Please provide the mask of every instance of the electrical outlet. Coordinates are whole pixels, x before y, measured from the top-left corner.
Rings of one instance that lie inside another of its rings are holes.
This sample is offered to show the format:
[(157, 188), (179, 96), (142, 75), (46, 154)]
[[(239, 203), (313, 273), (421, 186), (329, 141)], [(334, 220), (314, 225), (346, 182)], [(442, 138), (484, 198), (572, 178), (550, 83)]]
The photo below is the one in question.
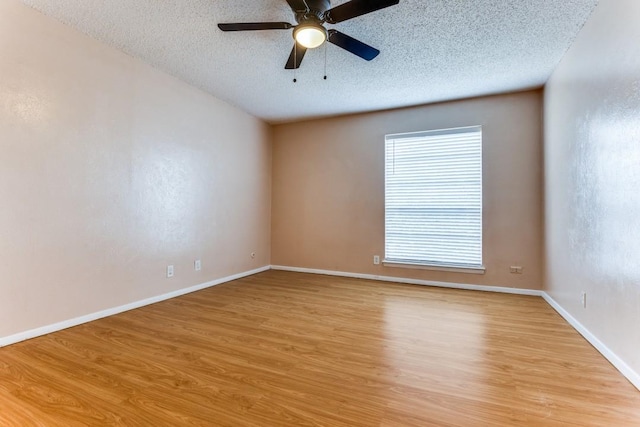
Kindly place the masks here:
[(202, 267), (201, 260), (200, 261), (199, 259), (194, 261), (194, 270), (197, 271), (201, 271)]
[(584, 308), (586, 309), (587, 307), (587, 293), (583, 291), (581, 294), (581, 298), (580, 300), (583, 307)]
[(375, 265), (379, 265), (380, 263), (380, 256), (378, 255), (374, 255), (373, 258), (373, 264)]
[(523, 272), (523, 267), (519, 266), (510, 266), (510, 273), (515, 274), (522, 274)]
[(172, 278), (174, 275), (174, 267), (173, 265), (169, 265), (168, 267), (167, 265), (167, 278)]

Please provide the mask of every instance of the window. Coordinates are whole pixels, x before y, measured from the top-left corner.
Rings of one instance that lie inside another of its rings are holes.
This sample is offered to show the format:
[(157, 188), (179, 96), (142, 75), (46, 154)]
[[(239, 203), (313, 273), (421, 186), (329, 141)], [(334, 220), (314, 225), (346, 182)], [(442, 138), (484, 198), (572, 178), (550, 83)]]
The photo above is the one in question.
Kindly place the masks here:
[(404, 134), (387, 135), (385, 139), (385, 263), (419, 265), (445, 268), (483, 270), (482, 261), (482, 127), (470, 127)]

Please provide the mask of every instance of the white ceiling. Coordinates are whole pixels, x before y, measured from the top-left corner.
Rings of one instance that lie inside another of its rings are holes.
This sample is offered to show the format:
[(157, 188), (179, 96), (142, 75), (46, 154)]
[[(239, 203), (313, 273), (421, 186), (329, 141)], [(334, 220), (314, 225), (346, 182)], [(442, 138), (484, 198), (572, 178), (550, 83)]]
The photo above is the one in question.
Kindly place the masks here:
[[(287, 21), (296, 24), (286, 0), (21, 0), (27, 4), (95, 38), (130, 54), (252, 114), (273, 123), (316, 117), (393, 108), (540, 87), (545, 83), (599, 0), (401, 0), (399, 5), (331, 26), (381, 50), (381, 54), (371, 62), (367, 62), (331, 44), (326, 46), (328, 80), (323, 80), (325, 51), (323, 47), (307, 52), (294, 84), (294, 72), (283, 69), (293, 45), (291, 30), (239, 32), (221, 32), (216, 26), (221, 22)], [(332, 7), (347, 1), (333, 0)]]

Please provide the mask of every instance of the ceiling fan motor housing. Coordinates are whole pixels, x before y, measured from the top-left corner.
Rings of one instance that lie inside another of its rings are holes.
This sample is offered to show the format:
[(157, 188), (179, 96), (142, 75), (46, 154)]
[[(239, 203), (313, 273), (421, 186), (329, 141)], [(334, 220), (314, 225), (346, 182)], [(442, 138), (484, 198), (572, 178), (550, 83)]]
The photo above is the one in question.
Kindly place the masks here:
[[(312, 13), (316, 15), (321, 20), (324, 14), (330, 7), (330, 0), (305, 0), (304, 2), (308, 7), (308, 11), (305, 11), (305, 13)], [(302, 10), (297, 12), (303, 12)]]
[(295, 12), (295, 16), (296, 20), (300, 25), (308, 24), (312, 26), (321, 26), (324, 22), (324, 16), (325, 12), (329, 9), (330, 5), (330, 0), (306, 0), (306, 5), (308, 6), (308, 10)]

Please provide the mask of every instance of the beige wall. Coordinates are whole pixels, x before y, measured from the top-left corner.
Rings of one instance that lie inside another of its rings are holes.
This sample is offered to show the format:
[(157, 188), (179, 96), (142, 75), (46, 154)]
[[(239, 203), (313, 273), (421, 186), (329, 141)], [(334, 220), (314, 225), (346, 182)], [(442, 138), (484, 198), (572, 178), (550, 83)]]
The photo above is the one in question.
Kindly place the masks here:
[[(640, 43), (640, 3), (636, 0), (602, 0), (547, 85), (545, 99), (546, 251), (546, 290), (555, 300), (633, 369), (639, 382), (640, 364)], [(582, 291), (587, 292), (587, 308), (581, 307), (580, 296)]]
[[(531, 91), (522, 93), (482, 98), (383, 112), (279, 125), (274, 127), (272, 207), (272, 264), (279, 265), (460, 283), (541, 289), (542, 229), (542, 91)], [(466, 126), (483, 124), (484, 206), (484, 261), (487, 274), (479, 275), (375, 266), (371, 263), (373, 255), (384, 255), (384, 134)], [(509, 266), (517, 263), (524, 267), (524, 275), (510, 275)]]
[[(12, 0), (0, 1), (0, 230), (0, 338), (23, 331), (157, 295), (270, 264), (270, 128), (262, 122), (124, 54), (96, 42)], [(175, 264), (175, 278), (165, 279), (166, 265)], [(204, 271), (193, 271), (193, 260), (201, 257)]]

